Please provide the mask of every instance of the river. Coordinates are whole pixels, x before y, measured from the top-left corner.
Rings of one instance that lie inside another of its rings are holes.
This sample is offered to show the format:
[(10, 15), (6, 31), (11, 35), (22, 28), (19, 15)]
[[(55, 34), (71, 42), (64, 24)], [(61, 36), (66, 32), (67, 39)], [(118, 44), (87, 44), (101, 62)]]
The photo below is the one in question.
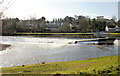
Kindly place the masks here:
[(104, 56), (118, 55), (118, 45), (116, 45), (119, 42), (115, 41), (115, 45), (108, 46), (93, 45), (85, 44), (75, 44), (73, 43), (77, 40), (82, 40), (78, 38), (59, 38), (41, 37), (29, 37), (11, 36), (1, 36), (0, 39), (0, 43), (7, 44), (11, 44), (11, 47), (10, 47), (3, 51), (0, 51), (0, 59), (1, 57), (0, 63), (0, 67), (4, 67), (17, 66), (29, 64), (35, 64), (44, 62), (48, 63), (53, 62), (70, 61), (75, 60), (83, 60), (85, 59), (97, 57)]

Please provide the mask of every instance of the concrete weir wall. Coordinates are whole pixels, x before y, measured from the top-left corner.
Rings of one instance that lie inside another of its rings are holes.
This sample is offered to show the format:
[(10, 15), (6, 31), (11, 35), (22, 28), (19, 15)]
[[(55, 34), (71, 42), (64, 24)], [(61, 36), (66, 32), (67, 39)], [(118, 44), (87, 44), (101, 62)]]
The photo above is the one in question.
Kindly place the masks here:
[[(75, 41), (75, 44), (83, 43), (87, 43), (90, 44), (88, 43), (99, 45), (114, 45), (114, 42), (116, 38), (97, 38), (95, 39), (88, 39), (77, 41)], [(97, 43), (96, 44), (96, 42), (97, 42)]]

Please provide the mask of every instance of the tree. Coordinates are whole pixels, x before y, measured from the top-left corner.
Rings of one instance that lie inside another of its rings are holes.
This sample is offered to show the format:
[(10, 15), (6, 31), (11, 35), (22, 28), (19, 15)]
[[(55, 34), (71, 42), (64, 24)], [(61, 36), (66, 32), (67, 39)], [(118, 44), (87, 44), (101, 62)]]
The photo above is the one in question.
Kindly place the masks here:
[(64, 21), (69, 22), (71, 22), (75, 20), (73, 17), (66, 16), (64, 19)]
[(116, 16), (112, 16), (112, 19), (116, 22), (117, 19)]
[(2, 18), (4, 13), (11, 5), (11, 1), (9, 0), (0, 0), (0, 20)]
[(59, 31), (62, 32), (70, 32), (70, 23), (68, 22), (64, 22), (64, 23), (61, 27), (60, 25)]
[(90, 30), (90, 18), (88, 18), (84, 16), (78, 16), (79, 25), (78, 29), (79, 27), (79, 32), (89, 32)]
[(44, 23), (46, 19), (44, 16), (42, 18), (41, 16), (42, 23)]
[(98, 28), (97, 23), (97, 22), (95, 18), (94, 19), (93, 18), (91, 23), (92, 29), (90, 29), (94, 32), (97, 31), (97, 26)]
[(38, 22), (37, 32), (45, 32), (47, 25), (48, 20), (47, 22), (46, 19), (44, 16), (42, 17), (39, 19), (38, 18), (37, 24)]
[(2, 35), (2, 22), (1, 18), (3, 17), (4, 11), (8, 9), (10, 6), (10, 1), (6, 0), (0, 0), (0, 35)]
[(120, 18), (117, 22), (118, 26), (120, 26)]
[(8, 19), (4, 19), (3, 22), (3, 27), (2, 25), (3, 33), (4, 34), (8, 35), (11, 34), (15, 34), (17, 30), (16, 26), (19, 21), (19, 19), (17, 18), (12, 18), (14, 19), (9, 18)]

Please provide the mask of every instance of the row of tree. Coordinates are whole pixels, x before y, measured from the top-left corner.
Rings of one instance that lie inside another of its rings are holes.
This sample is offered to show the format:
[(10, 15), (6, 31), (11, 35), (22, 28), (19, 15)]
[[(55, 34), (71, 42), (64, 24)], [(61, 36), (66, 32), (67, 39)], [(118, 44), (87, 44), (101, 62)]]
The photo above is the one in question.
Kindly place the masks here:
[(47, 18), (43, 17), (42, 17), (39, 19), (32, 18), (28, 20), (20, 20), (17, 18), (7, 18), (2, 20), (2, 31), (3, 35), (14, 35), (18, 32), (35, 32), (33, 33), (38, 32), (96, 32), (105, 31), (105, 27), (108, 25), (116, 26), (116, 25), (120, 26), (120, 20), (116, 21), (113, 17), (113, 19), (107, 19), (103, 17), (105, 16), (99, 16), (96, 18), (91, 19), (91, 18), (84, 16), (78, 16), (72, 17), (66, 16), (66, 17), (62, 19), (63, 18), (53, 19), (53, 21), (49, 21), (45, 19)]

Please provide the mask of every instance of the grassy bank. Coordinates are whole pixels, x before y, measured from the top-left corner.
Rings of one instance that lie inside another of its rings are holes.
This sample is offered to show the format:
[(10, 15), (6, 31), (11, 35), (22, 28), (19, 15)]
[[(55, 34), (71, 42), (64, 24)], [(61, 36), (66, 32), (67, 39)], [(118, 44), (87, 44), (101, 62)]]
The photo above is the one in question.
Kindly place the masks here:
[(2, 69), (2, 73), (4, 74), (8, 73), (6, 74), (10, 73), (8, 74), (118, 74), (118, 73), (120, 70), (120, 65), (118, 65), (118, 57), (120, 57), (120, 55), (118, 56), (107, 56), (95, 58), (91, 58), (86, 60), (72, 61), (61, 62), (47, 63), (36, 64), (20, 66), (9, 67), (1, 68)]
[(120, 37), (120, 33), (109, 33), (103, 34), (99, 33), (101, 34), (97, 33), (99, 34), (95, 33), (97, 34), (91, 33), (17, 33), (16, 36), (26, 36), (39, 37), (53, 37), (66, 38), (96, 38), (101, 37), (99, 38), (104, 37)]

